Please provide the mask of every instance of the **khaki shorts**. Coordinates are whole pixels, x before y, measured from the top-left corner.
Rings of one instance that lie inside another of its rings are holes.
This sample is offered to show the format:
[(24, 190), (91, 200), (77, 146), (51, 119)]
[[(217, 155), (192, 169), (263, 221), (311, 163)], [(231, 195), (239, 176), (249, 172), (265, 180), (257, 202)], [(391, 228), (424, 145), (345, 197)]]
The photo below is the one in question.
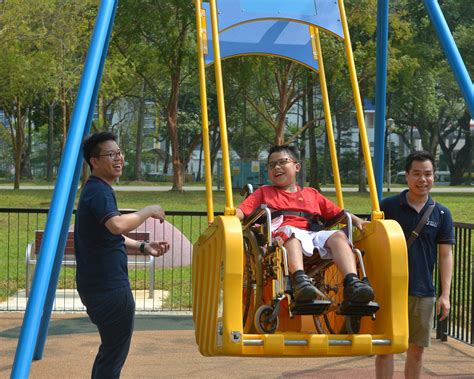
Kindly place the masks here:
[(409, 296), (408, 299), (409, 334), (409, 342), (415, 344), (420, 347), (431, 347), (431, 334), (433, 326), (433, 322), (435, 298), (431, 297), (423, 297)]

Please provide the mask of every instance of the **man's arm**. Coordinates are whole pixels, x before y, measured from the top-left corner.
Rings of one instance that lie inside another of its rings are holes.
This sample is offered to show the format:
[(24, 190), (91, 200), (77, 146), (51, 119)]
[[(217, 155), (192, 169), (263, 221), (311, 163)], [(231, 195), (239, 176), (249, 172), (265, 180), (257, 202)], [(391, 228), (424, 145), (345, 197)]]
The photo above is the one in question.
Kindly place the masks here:
[(160, 220), (161, 224), (163, 222), (165, 217), (165, 213), (163, 209), (158, 205), (152, 205), (144, 208), (136, 212), (128, 214), (119, 215), (112, 217), (106, 221), (105, 225), (111, 233), (116, 235), (123, 234), (135, 229), (144, 222), (147, 218), (151, 217)]
[(448, 244), (438, 244), (438, 256), (440, 277), (441, 293), (438, 299), (437, 308), (437, 313), (440, 317), (439, 320), (441, 321), (445, 319), (448, 315), (450, 308), (450, 294), (452, 271), (453, 262), (452, 257), (452, 245)]

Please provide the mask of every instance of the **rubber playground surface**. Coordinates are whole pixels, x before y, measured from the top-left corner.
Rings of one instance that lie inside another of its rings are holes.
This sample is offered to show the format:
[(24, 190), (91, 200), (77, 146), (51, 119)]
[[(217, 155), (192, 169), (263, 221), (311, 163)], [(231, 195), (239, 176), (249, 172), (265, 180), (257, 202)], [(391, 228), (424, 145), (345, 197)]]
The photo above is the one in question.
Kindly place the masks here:
[[(134, 335), (129, 356), (122, 372), (122, 378), (327, 378), (343, 378), (347, 379), (374, 378), (374, 357), (296, 358), (201, 357), (195, 342), (192, 319), (190, 315), (154, 315), (137, 315)], [(84, 313), (73, 314), (53, 314), (51, 321), (43, 359), (32, 363), (30, 371), (30, 378), (88, 378), (99, 342), (98, 334)], [(474, 378), (474, 347), (449, 338), (447, 343), (432, 339), (432, 348), (427, 349), (425, 355), (423, 378)], [(23, 316), (23, 313), (0, 313), (0, 378), (9, 378), (11, 371)], [(403, 378), (404, 354), (395, 356), (395, 378)]]

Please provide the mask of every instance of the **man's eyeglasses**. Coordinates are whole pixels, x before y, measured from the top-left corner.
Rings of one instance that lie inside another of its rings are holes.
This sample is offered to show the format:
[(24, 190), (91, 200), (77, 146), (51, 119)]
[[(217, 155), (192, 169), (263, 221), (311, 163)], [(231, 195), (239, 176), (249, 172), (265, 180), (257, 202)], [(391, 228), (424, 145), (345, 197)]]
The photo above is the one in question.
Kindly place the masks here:
[(123, 153), (119, 150), (117, 151), (113, 151), (108, 153), (96, 155), (98, 156), (96, 157), (107, 156), (112, 160), (116, 160), (119, 157), (123, 157)]
[(269, 170), (273, 170), (277, 165), (281, 167), (288, 165), (290, 163), (295, 163), (297, 162), (289, 158), (283, 158), (275, 161), (269, 162), (266, 164), (266, 168)]

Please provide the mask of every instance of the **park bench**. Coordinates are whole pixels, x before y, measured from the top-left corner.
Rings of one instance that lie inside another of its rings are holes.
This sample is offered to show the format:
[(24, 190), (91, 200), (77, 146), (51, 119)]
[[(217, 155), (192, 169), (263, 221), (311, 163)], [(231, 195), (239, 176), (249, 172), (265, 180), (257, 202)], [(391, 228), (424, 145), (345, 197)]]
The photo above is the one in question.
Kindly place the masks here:
[[(145, 268), (149, 268), (149, 298), (154, 298), (154, 279), (155, 257), (150, 255), (144, 255), (138, 251), (127, 251), (128, 259), (128, 267), (134, 269)], [(33, 275), (34, 267), (36, 265), (44, 232), (43, 230), (37, 230), (35, 233), (35, 240), (27, 245), (26, 252), (26, 296), (28, 297)], [(74, 231), (70, 230), (68, 233), (66, 245), (62, 262), (62, 266), (69, 267), (76, 267), (76, 262), (74, 246)], [(150, 231), (133, 231), (125, 234), (128, 237), (136, 240), (145, 241), (149, 241), (150, 237)]]

